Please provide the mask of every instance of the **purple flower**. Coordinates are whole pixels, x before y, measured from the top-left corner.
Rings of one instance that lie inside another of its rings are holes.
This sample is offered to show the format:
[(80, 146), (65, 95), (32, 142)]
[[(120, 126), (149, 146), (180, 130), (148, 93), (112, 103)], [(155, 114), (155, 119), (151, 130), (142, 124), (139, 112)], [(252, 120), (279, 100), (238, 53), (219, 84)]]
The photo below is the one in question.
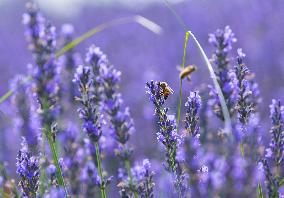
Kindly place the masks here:
[[(223, 93), (226, 103), (231, 115), (234, 113), (234, 108), (236, 97), (236, 79), (234, 73), (230, 69), (230, 60), (228, 57), (229, 53), (232, 48), (232, 44), (237, 41), (236, 40), (235, 36), (229, 26), (226, 26), (224, 30), (219, 29), (213, 34), (209, 34), (209, 41), (215, 48), (213, 55), (213, 60), (216, 67), (216, 71), (215, 71), (217, 78), (219, 84)], [(218, 96), (214, 88), (210, 86), (210, 92), (211, 100), (210, 102), (214, 112), (217, 116), (223, 120), (223, 116)]]
[(151, 165), (148, 159), (144, 159), (142, 164), (143, 165), (138, 168), (138, 179), (139, 177), (138, 184), (138, 192), (141, 197), (153, 198), (154, 196), (153, 187), (154, 189), (155, 184), (153, 180), (154, 172), (152, 171), (150, 171)]
[(283, 160), (284, 142), (284, 132), (283, 128), (284, 122), (284, 106), (282, 106), (281, 102), (276, 100), (272, 100), (272, 104), (270, 106), (270, 117), (272, 121), (272, 127), (270, 131), (272, 137), (271, 140), (270, 147), (273, 153), (275, 165), (279, 167)]
[(152, 81), (146, 83), (146, 87), (147, 91), (145, 92), (149, 95), (150, 101), (154, 104), (155, 110), (155, 114), (157, 118), (159, 127), (159, 132), (157, 133), (158, 139), (165, 146), (166, 152), (166, 163), (165, 165), (166, 169), (173, 173), (174, 177), (174, 184), (176, 189), (178, 193), (181, 197), (185, 196), (187, 192), (187, 175), (183, 171), (179, 162), (176, 157), (177, 157), (178, 146), (180, 145), (181, 137), (177, 134), (176, 129), (176, 124), (175, 120), (173, 116), (168, 115), (168, 108), (164, 108), (163, 106), (165, 102), (165, 98), (163, 94), (163, 88), (161, 82), (156, 82)]
[(195, 137), (196, 136), (198, 135), (199, 131), (199, 124), (198, 126), (199, 118), (199, 114), (198, 116), (201, 106), (201, 98), (198, 93), (199, 92), (190, 92), (190, 96), (189, 96), (187, 101), (185, 104), (186, 110), (186, 114), (185, 127), (190, 134)]
[(32, 156), (30, 152), (26, 141), (24, 137), (21, 144), (21, 148), (19, 151), (17, 158), (17, 164), (16, 162), (17, 168), (17, 173), (20, 177), (20, 181), (19, 184), (21, 188), (24, 197), (29, 197), (36, 198), (39, 184), (39, 175), (40, 177), (39, 170), (39, 161), (37, 157), (36, 156)]
[(29, 43), (31, 52), (32, 52), (35, 64), (31, 69), (30, 74), (32, 76), (33, 84), (33, 90), (35, 90), (36, 95), (36, 99), (39, 104), (39, 108), (38, 112), (40, 116), (40, 122), (42, 126), (45, 125), (50, 126), (55, 121), (57, 117), (60, 112), (59, 107), (56, 103), (58, 99), (59, 93), (59, 72), (57, 64), (55, 60), (55, 54), (56, 40), (55, 27), (49, 23), (45, 21), (39, 12), (37, 7), (32, 3), (27, 3), (27, 10), (23, 18), (24, 25), (26, 26), (26, 36)]
[[(131, 134), (134, 130), (133, 121), (129, 113), (129, 109), (122, 106), (123, 101), (120, 94), (118, 90), (118, 86), (120, 81), (121, 72), (115, 69), (109, 62), (106, 55), (99, 48), (92, 45), (88, 50), (86, 57), (86, 61), (92, 68), (94, 77), (93, 86), (95, 87), (93, 91), (94, 95), (98, 96), (96, 101), (100, 102), (101, 108), (107, 115), (109, 122), (111, 134), (117, 144), (114, 150), (116, 155), (122, 160), (124, 164), (129, 164), (131, 155), (133, 150), (128, 144), (129, 139)], [(126, 172), (130, 172), (129, 179), (132, 178), (130, 170)], [(126, 166), (126, 170), (130, 168)], [(130, 181), (129, 185), (133, 185)]]
[(249, 71), (248, 67), (244, 64), (243, 57), (244, 59), (245, 55), (240, 48), (237, 50), (238, 54), (237, 60), (237, 64), (234, 68), (238, 83), (238, 94), (236, 108), (238, 112), (238, 117), (240, 122), (244, 125), (248, 124), (249, 119), (251, 115), (255, 112), (257, 102), (253, 98), (258, 96), (256, 95), (252, 95), (256, 93), (252, 90), (252, 86), (253, 84), (252, 79), (253, 78), (249, 77), (254, 75)]
[(232, 44), (236, 42), (238, 40), (235, 38), (235, 34), (232, 31), (229, 26), (226, 26), (224, 30), (219, 29), (218, 28), (214, 34), (209, 34), (209, 43), (210, 43), (217, 48), (216, 51), (216, 55), (219, 54), (223, 54), (223, 56), (226, 56), (226, 52), (227, 54), (232, 48)]
[(283, 176), (281, 173), (281, 168), (283, 165), (284, 138), (284, 132), (283, 128), (284, 122), (284, 107), (278, 99), (278, 101), (273, 99), (270, 108), (270, 117), (272, 121), (272, 127), (270, 131), (271, 137), (271, 141), (268, 148), (266, 149), (266, 153), (265, 157), (261, 161), (264, 168), (266, 184), (269, 196), (270, 197), (278, 197), (280, 192), (280, 181)]
[(80, 102), (82, 107), (78, 108), (79, 116), (84, 122), (82, 126), (84, 130), (93, 142), (98, 142), (101, 136), (102, 132), (100, 120), (100, 116), (97, 113), (98, 106), (96, 102), (95, 98), (92, 92), (91, 93), (92, 83), (91, 77), (92, 79), (91, 69), (88, 67), (83, 67), (81, 64), (77, 69), (74, 78), (73, 82), (76, 83), (79, 88), (80, 95), (76, 99)]

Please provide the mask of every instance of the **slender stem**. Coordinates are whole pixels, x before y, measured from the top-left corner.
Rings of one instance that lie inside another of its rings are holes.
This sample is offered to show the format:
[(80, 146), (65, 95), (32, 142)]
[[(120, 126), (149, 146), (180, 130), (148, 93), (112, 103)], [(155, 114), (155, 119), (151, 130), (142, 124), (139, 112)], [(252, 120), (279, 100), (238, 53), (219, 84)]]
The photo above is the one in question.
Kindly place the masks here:
[(245, 157), (244, 144), (241, 140), (240, 145), (240, 151), (243, 158)]
[[(45, 164), (43, 164), (44, 166), (41, 165), (40, 168), (40, 184), (39, 191), (41, 196), (43, 196), (45, 191), (45, 182), (47, 178), (46, 179), (46, 175), (45, 168), (46, 168)], [(43, 134), (42, 138), (42, 142), (41, 147), (42, 158), (44, 158), (44, 163), (46, 158), (45, 155), (46, 157), (45, 148), (45, 137)]]
[(50, 148), (52, 155), (52, 157), (56, 167), (56, 174), (57, 180), (59, 185), (63, 187), (66, 195), (66, 197), (70, 197), (69, 196), (64, 180), (61, 167), (60, 166), (59, 162), (58, 155), (55, 142), (54, 141), (51, 132), (50, 126), (47, 126), (43, 129), (45, 130), (45, 134), (47, 138)]
[(263, 193), (262, 187), (260, 181), (258, 184), (258, 198), (264, 198)]
[[(177, 131), (179, 130), (179, 126), (181, 114), (181, 110), (182, 98), (182, 78), (180, 78), (179, 91), (179, 101), (178, 105), (177, 122)], [(181, 65), (182, 69), (184, 69), (185, 65), (187, 50), (187, 46), (189, 38), (189, 32), (187, 31), (185, 36), (183, 52), (182, 64)]]
[[(133, 177), (131, 171), (130, 161), (127, 159), (125, 161), (125, 166), (130, 180), (130, 184), (132, 187), (133, 183)], [(135, 190), (134, 192), (134, 197), (137, 198), (138, 198), (138, 194)]]
[(101, 163), (100, 154), (99, 145), (97, 141), (95, 143), (96, 154), (97, 166), (99, 173), (102, 184), (100, 188), (101, 193), (101, 197), (104, 198), (106, 198), (107, 197), (105, 187), (103, 181), (103, 175)]

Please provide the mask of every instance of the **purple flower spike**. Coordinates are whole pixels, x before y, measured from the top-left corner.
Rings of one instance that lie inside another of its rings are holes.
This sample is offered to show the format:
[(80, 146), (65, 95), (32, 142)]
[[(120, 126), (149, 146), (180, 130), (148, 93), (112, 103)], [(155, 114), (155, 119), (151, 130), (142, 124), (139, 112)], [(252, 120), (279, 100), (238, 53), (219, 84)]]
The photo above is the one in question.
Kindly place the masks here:
[(173, 173), (174, 179), (174, 184), (177, 192), (180, 197), (185, 197), (188, 189), (187, 184), (187, 174), (184, 173), (181, 167), (180, 163), (177, 159), (177, 154), (181, 140), (181, 137), (177, 134), (176, 129), (176, 124), (175, 120), (173, 116), (168, 115), (168, 108), (164, 108), (163, 106), (165, 102), (165, 98), (163, 92), (162, 82), (156, 82), (152, 81), (146, 83), (146, 87), (147, 91), (145, 92), (149, 95), (150, 101), (154, 104), (155, 110), (155, 114), (158, 120), (159, 130), (157, 133), (157, 139), (165, 146), (166, 152), (166, 162), (165, 166), (167, 170)]
[(37, 157), (36, 156), (32, 156), (30, 152), (26, 141), (24, 137), (21, 144), (21, 148), (19, 151), (17, 158), (17, 164), (16, 162), (17, 168), (17, 173), (20, 177), (20, 181), (19, 184), (21, 188), (24, 197), (28, 197), (35, 198), (37, 197), (37, 192), (39, 184), (39, 175), (40, 177), (39, 170), (39, 161)]
[(188, 98), (187, 102), (185, 103), (186, 109), (186, 116), (185, 127), (189, 133), (193, 135), (194, 137), (198, 135), (199, 131), (199, 127), (198, 122), (199, 122), (199, 118), (198, 114), (201, 107), (201, 98), (198, 93), (199, 92), (190, 92), (190, 96)]
[[(230, 60), (228, 56), (231, 49), (232, 49), (232, 45), (236, 40), (235, 36), (229, 26), (226, 26), (224, 30), (219, 29), (213, 34), (209, 34), (209, 41), (215, 48), (215, 50), (212, 57), (213, 61), (216, 66), (216, 72), (217, 79), (223, 93), (226, 103), (226, 104), (232, 116), (234, 112), (234, 108), (236, 100), (236, 91), (237, 89), (236, 78), (234, 74), (230, 69)], [(216, 91), (213, 87), (210, 87), (210, 94), (211, 98), (210, 103), (212, 107), (214, 112), (219, 118), (223, 120), (223, 115), (221, 109), (220, 103)]]

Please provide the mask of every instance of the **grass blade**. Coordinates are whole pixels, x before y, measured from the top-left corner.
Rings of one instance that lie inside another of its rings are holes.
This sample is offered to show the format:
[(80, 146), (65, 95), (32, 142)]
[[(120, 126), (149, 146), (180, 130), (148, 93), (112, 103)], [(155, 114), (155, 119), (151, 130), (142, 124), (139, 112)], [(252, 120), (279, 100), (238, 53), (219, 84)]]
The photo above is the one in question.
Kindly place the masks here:
[(162, 0), (164, 1), (166, 5), (173, 14), (184, 29), (191, 36), (193, 40), (200, 52), (204, 61), (205, 61), (207, 67), (211, 78), (212, 78), (214, 86), (216, 90), (220, 101), (221, 107), (224, 117), (224, 124), (225, 122), (224, 130), (228, 135), (229, 138), (232, 142), (232, 138), (233, 138), (231, 133), (232, 131), (232, 127), (231, 120), (228, 108), (225, 101), (224, 96), (220, 87), (219, 83), (218, 83), (216, 75), (212, 66), (207, 56), (202, 47), (195, 36), (189, 29), (185, 23), (179, 15), (175, 11), (167, 0)]
[(136, 23), (156, 34), (161, 34), (162, 30), (160, 26), (155, 23), (144, 17), (139, 15), (134, 15), (136, 16), (126, 17), (120, 18), (112, 20), (108, 22), (101, 24), (85, 33), (68, 44), (56, 53), (56, 57), (58, 58), (59, 57), (79, 44), (97, 33), (109, 28), (120, 25), (131, 23)]
[[(179, 131), (179, 126), (181, 114), (181, 110), (182, 98), (182, 78), (180, 78), (179, 91), (179, 101), (178, 105), (177, 122), (177, 131)], [(183, 70), (185, 66), (185, 65), (187, 50), (187, 46), (189, 38), (189, 34), (190, 35), (187, 31), (186, 33), (184, 42), (183, 57), (181, 66)]]
[(264, 198), (263, 193), (262, 187), (260, 183), (258, 183), (258, 198)]
[(198, 48), (206, 64), (210, 74), (211, 79), (212, 78), (214, 86), (216, 90), (217, 91), (221, 106), (224, 117), (225, 127), (225, 132), (228, 133), (232, 132), (232, 127), (231, 120), (228, 108), (225, 101), (224, 96), (222, 92), (221, 88), (217, 80), (217, 77), (211, 64), (208, 58), (200, 44), (194, 35), (190, 30), (189, 32), (191, 36), (192, 36), (193, 40)]
[[(136, 23), (140, 25), (144, 28), (149, 30), (150, 31), (155, 34), (161, 34), (162, 32), (162, 28), (158, 25), (152, 21), (144, 17), (139, 15), (134, 15), (136, 16), (126, 17), (120, 18), (112, 20), (108, 22), (101, 24), (90, 30), (84, 34), (75, 39), (68, 44), (66, 45), (55, 54), (56, 58), (58, 58), (63, 55), (70, 50), (81, 43), (82, 42), (100, 32), (112, 27), (130, 23)], [(9, 98), (17, 90), (8, 90), (0, 99), (0, 104), (1, 104)], [(28, 81), (31, 80), (31, 76), (27, 76)]]

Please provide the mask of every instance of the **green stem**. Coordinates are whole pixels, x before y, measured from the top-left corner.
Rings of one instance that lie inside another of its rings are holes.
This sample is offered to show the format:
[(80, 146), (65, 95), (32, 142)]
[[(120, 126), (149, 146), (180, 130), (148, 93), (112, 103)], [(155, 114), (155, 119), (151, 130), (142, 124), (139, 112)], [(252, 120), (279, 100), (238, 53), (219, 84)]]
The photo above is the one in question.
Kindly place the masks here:
[[(130, 181), (130, 186), (134, 185), (133, 184), (133, 177), (131, 171), (130, 161), (128, 160), (129, 159), (125, 160), (125, 165)], [(138, 198), (138, 194), (135, 190), (134, 192), (134, 197), (137, 198)]]
[[(45, 182), (47, 179), (45, 170), (46, 166), (45, 163), (42, 166), (41, 164), (40, 171), (40, 188), (39, 186), (40, 195), (42, 195), (43, 196), (45, 192)], [(42, 139), (42, 143), (41, 148), (42, 158), (44, 158), (44, 163), (45, 161), (46, 163), (45, 144), (45, 137), (43, 134)]]
[(95, 142), (96, 156), (97, 166), (99, 167), (97, 167), (99, 172), (100, 178), (102, 182), (102, 186), (100, 187), (101, 195), (102, 198), (106, 198), (107, 197), (105, 187), (103, 181), (103, 175), (101, 163), (100, 154), (99, 146), (98, 142)]
[(264, 198), (263, 193), (262, 187), (260, 181), (258, 184), (258, 191), (257, 195), (258, 193), (258, 198)]
[(69, 196), (64, 180), (61, 167), (60, 166), (59, 162), (58, 155), (55, 142), (54, 141), (51, 132), (50, 126), (47, 126), (43, 129), (45, 129), (45, 134), (47, 138), (52, 155), (52, 157), (56, 167), (56, 174), (58, 185), (63, 187), (66, 195), (66, 197), (70, 197)]
[(245, 157), (244, 145), (242, 141), (240, 143), (240, 151), (243, 158)]
[[(178, 105), (177, 122), (177, 131), (179, 131), (179, 126), (181, 114), (181, 110), (182, 98), (182, 78), (180, 78), (179, 91), (179, 101)], [(184, 43), (183, 55), (181, 67), (182, 67), (183, 70), (185, 66), (185, 65), (187, 50), (187, 46), (189, 38), (189, 32), (186, 32)]]

